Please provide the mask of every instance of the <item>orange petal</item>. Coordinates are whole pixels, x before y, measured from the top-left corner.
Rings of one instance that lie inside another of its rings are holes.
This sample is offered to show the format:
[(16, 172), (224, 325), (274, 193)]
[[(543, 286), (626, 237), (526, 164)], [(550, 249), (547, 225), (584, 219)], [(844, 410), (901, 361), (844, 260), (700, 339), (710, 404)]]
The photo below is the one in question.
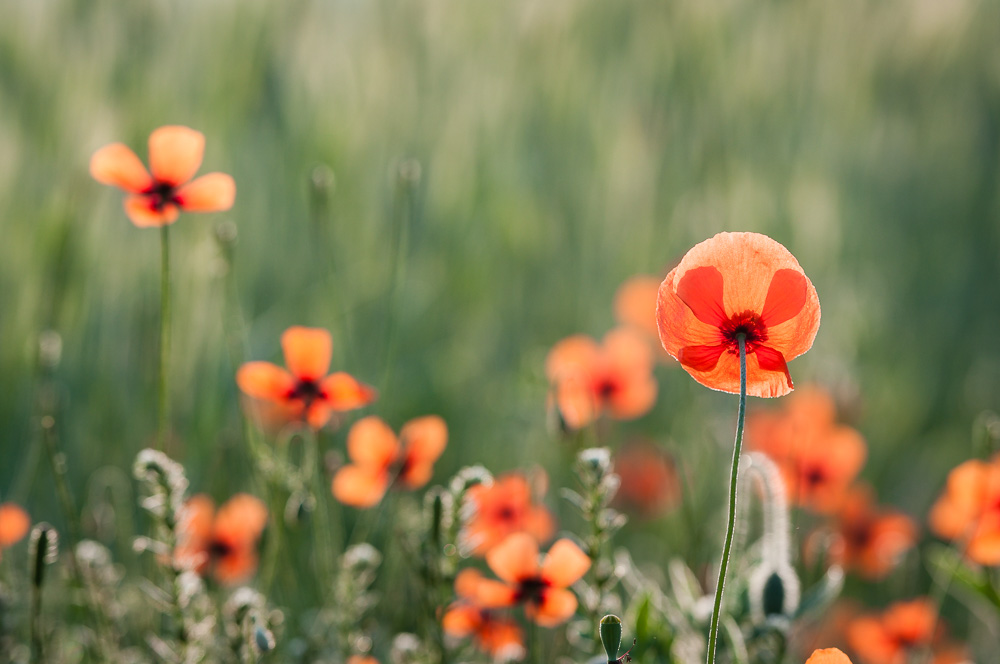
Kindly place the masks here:
[(260, 500), (249, 494), (241, 493), (235, 495), (221, 506), (216, 516), (213, 531), (214, 538), (236, 546), (248, 546), (257, 541), (266, 525), (268, 517), (268, 510)]
[(728, 318), (723, 307), (723, 274), (713, 265), (693, 268), (684, 273), (677, 285), (676, 294), (700, 321), (718, 327)]
[(213, 518), (215, 510), (214, 502), (207, 494), (196, 494), (186, 501), (179, 517), (179, 536), (182, 541), (203, 543), (208, 541), (211, 536)]
[(332, 337), (326, 329), (295, 326), (287, 329), (282, 336), (281, 341), (287, 368), (301, 381), (318, 381), (325, 376), (329, 368), (332, 355)]
[(479, 584), (483, 579), (482, 574), (477, 570), (473, 568), (467, 568), (459, 572), (455, 579), (455, 593), (460, 597), (467, 599), (474, 599), (477, 594), (477, 589)]
[(414, 462), (407, 465), (399, 475), (398, 479), (407, 489), (417, 489), (423, 487), (429, 482), (433, 475), (433, 462)]
[(657, 333), (655, 313), (658, 290), (662, 279), (651, 276), (640, 275), (630, 278), (619, 287), (614, 299), (614, 307), (615, 317), (620, 323), (634, 327), (650, 334), (655, 337)]
[(367, 468), (380, 471), (389, 467), (400, 456), (400, 445), (393, 430), (382, 420), (375, 416), (369, 416), (357, 421), (350, 429), (347, 440), (347, 448), (348, 456), (356, 463)]
[(388, 487), (389, 479), (387, 472), (379, 472), (369, 468), (352, 465), (348, 465), (338, 470), (332, 481), (332, 492), (335, 498), (345, 504), (361, 508), (367, 508), (376, 505), (383, 497)]
[(532, 577), (538, 574), (539, 569), (538, 554), (538, 545), (534, 538), (525, 533), (517, 533), (509, 536), (502, 542), (490, 550), (486, 555), (487, 564), (498, 577), (509, 583), (515, 583), (522, 579)]
[(122, 143), (114, 143), (103, 147), (93, 154), (90, 163), (90, 173), (99, 183), (113, 185), (132, 193), (140, 193), (150, 188), (153, 182), (151, 177), (138, 157), (131, 149)]
[(190, 180), (200, 167), (203, 156), (205, 139), (202, 133), (184, 126), (164, 126), (153, 131), (149, 139), (149, 161), (153, 177), (158, 181), (175, 187), (183, 184)]
[(442, 619), (442, 627), (445, 633), (453, 637), (467, 637), (479, 628), (482, 622), (482, 615), (479, 609), (472, 605), (464, 603), (455, 603), (447, 610)]
[(554, 627), (566, 621), (575, 613), (578, 603), (574, 594), (570, 591), (563, 588), (549, 588), (544, 591), (541, 602), (537, 605), (531, 604), (526, 605), (525, 612), (527, 617), (543, 627)]
[(541, 576), (553, 586), (559, 588), (566, 588), (581, 578), (591, 566), (591, 560), (575, 543), (568, 539), (561, 539), (554, 543), (541, 565)]
[(514, 605), (516, 601), (516, 590), (512, 587), (498, 581), (490, 579), (484, 579), (477, 585), (477, 590), (476, 603), (485, 608), (500, 608)]
[(405, 424), (400, 432), (400, 439), (405, 446), (408, 459), (411, 463), (430, 462), (436, 461), (444, 451), (447, 441), (448, 433), (446, 424), (440, 416), (431, 415), (414, 419)]
[(8, 547), (20, 540), (26, 535), (30, 527), (30, 519), (27, 513), (20, 507), (13, 503), (0, 504), (0, 547)]
[(151, 199), (144, 195), (134, 195), (127, 197), (124, 201), (124, 208), (127, 215), (134, 225), (141, 228), (158, 227), (173, 224), (179, 216), (179, 209), (174, 203), (167, 203), (158, 210), (151, 203)]
[(760, 346), (755, 349), (754, 353), (756, 356), (758, 365), (761, 370), (781, 373), (785, 378), (790, 391), (793, 387), (793, 383), (786, 363), (784, 358), (780, 352), (772, 348), (765, 346)]
[(216, 172), (204, 175), (179, 188), (174, 194), (174, 198), (184, 211), (211, 212), (228, 210), (232, 207), (235, 198), (236, 188), (233, 178), (228, 174)]
[(289, 372), (269, 362), (255, 361), (243, 364), (237, 372), (236, 379), (238, 386), (245, 394), (256, 398), (274, 401), (286, 401), (295, 389), (295, 380)]
[(317, 399), (310, 404), (307, 410), (305, 419), (311, 428), (318, 430), (325, 426), (330, 420), (333, 414), (333, 411), (327, 402)]
[(865, 661), (895, 663), (900, 652), (900, 647), (886, 632), (880, 623), (876, 618), (866, 616), (857, 618), (847, 625), (846, 635), (848, 643), (856, 654)]
[(582, 373), (589, 373), (600, 357), (599, 347), (595, 340), (585, 335), (574, 335), (560, 341), (550, 350), (546, 359), (546, 374), (550, 382), (558, 383), (568, 375), (576, 376)]
[(829, 648), (827, 649), (815, 650), (806, 662), (806, 664), (852, 664), (849, 658), (840, 650), (836, 648)]
[(214, 575), (219, 583), (229, 586), (236, 585), (246, 582), (256, 571), (258, 564), (258, 556), (252, 548), (243, 547), (234, 549), (217, 559), (214, 569)]
[(360, 382), (345, 372), (335, 372), (320, 382), (320, 389), (329, 406), (335, 411), (339, 412), (357, 409), (373, 403), (377, 398), (377, 391), (373, 388)]
[(577, 430), (587, 426), (597, 417), (597, 403), (586, 376), (578, 375), (564, 374), (562, 379), (556, 384), (554, 401), (560, 417), (568, 428), (572, 430)]
[(689, 368), (699, 372), (711, 372), (716, 368), (722, 355), (725, 351), (727, 346), (723, 344), (707, 346), (706, 345), (688, 346), (681, 348), (675, 358), (686, 368)]

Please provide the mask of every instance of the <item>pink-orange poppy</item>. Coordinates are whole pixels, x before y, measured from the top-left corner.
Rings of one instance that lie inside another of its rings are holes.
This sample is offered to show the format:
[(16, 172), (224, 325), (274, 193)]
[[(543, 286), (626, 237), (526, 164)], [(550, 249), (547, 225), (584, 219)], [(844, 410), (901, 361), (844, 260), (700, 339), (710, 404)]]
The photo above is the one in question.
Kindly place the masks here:
[(23, 538), (27, 533), (31, 524), (28, 514), (16, 504), (7, 502), (0, 505), (0, 550), (11, 546)]
[(455, 589), (459, 599), (450, 605), (442, 619), (442, 628), (447, 635), (456, 638), (472, 637), (477, 647), (499, 661), (521, 660), (525, 654), (523, 631), (513, 620), (503, 617), (496, 611), (480, 607), (476, 600), (479, 584), (482, 580), (480, 573), (473, 569), (465, 569), (456, 577)]
[(910, 601), (896, 602), (880, 615), (857, 617), (847, 628), (848, 643), (860, 660), (866, 664), (905, 664), (912, 655), (931, 646), (935, 654), (934, 664), (942, 664), (946, 661), (957, 661), (953, 658), (962, 650), (944, 641), (944, 627), (939, 623), (933, 602), (926, 598), (918, 598)]
[(849, 658), (840, 650), (836, 648), (826, 648), (828, 649), (815, 650), (805, 664), (852, 664)]
[(149, 172), (135, 153), (123, 143), (114, 143), (101, 148), (91, 157), (90, 170), (93, 177), (101, 183), (119, 187), (130, 194), (123, 202), (127, 216), (137, 227), (156, 227), (171, 224), (178, 218), (180, 211), (204, 212), (223, 211), (231, 208), (235, 198), (236, 187), (232, 177), (225, 173), (215, 172), (192, 179), (202, 164), (205, 141), (202, 133), (184, 126), (164, 126), (153, 131), (148, 141)]
[(696, 381), (710, 388), (733, 393), (740, 392), (739, 335), (744, 336), (747, 359), (747, 394), (760, 397), (779, 397), (794, 389), (787, 363), (811, 348), (820, 323), (820, 305), (815, 289), (792, 254), (779, 243), (766, 236), (754, 233), (721, 233), (692, 247), (660, 285), (656, 315), (661, 344)]
[(680, 484), (675, 466), (670, 456), (658, 446), (650, 442), (635, 440), (624, 445), (614, 456), (614, 472), (620, 477), (620, 487), (615, 496), (615, 504), (646, 517), (654, 517), (671, 509), (680, 501)]
[(876, 507), (872, 488), (863, 485), (852, 488), (845, 496), (835, 515), (835, 530), (829, 552), (831, 560), (849, 570), (853, 570), (870, 579), (882, 578), (898, 563), (903, 553), (915, 544), (917, 529), (913, 520), (900, 512)]
[(966, 555), (975, 562), (989, 566), (1000, 566), (1000, 453), (990, 461), (970, 460), (959, 465), (950, 472), (944, 492), (933, 505), (930, 514), (930, 525), (933, 532), (946, 539), (965, 541)]
[(357, 507), (370, 507), (378, 503), (393, 483), (409, 489), (417, 489), (427, 484), (432, 476), (434, 464), (447, 446), (447, 425), (439, 416), (426, 416), (414, 419), (404, 425), (398, 438), (389, 426), (378, 417), (370, 416), (357, 421), (348, 432), (347, 451), (352, 463), (338, 470), (332, 481), (332, 493), (340, 502)]
[(637, 418), (649, 411), (656, 401), (657, 384), (653, 376), (653, 355), (650, 347), (637, 332), (628, 328), (617, 328), (606, 335), (601, 345), (587, 335), (575, 335), (562, 340), (551, 349), (546, 360), (546, 373), (553, 390), (553, 402), (563, 420), (570, 429), (582, 429), (606, 412), (615, 419), (626, 420)]
[(460, 532), (460, 540), (473, 554), (481, 556), (513, 532), (528, 532), (540, 542), (548, 541), (552, 537), (555, 527), (553, 517), (545, 507), (534, 503), (530, 484), (522, 473), (512, 472), (499, 477), (490, 485), (481, 484), (471, 487), (466, 494), (470, 513)]
[(237, 385), (248, 397), (279, 406), (285, 419), (289, 421), (304, 421), (317, 430), (324, 426), (334, 413), (356, 409), (372, 403), (377, 397), (376, 391), (343, 371), (327, 375), (332, 357), (332, 339), (328, 330), (295, 326), (287, 329), (281, 338), (287, 370), (269, 362), (255, 361), (242, 364), (236, 375)]
[(258, 565), (257, 544), (268, 518), (267, 509), (260, 500), (248, 494), (241, 493), (233, 496), (216, 511), (212, 498), (203, 494), (195, 495), (186, 502), (180, 520), (178, 531), (178, 543), (173, 556), (180, 565), (191, 568), (203, 575), (210, 573), (222, 584), (233, 585), (244, 582), (254, 574)]
[(543, 560), (539, 561), (539, 548), (535, 538), (525, 533), (515, 533), (486, 553), (486, 561), (490, 568), (501, 580), (483, 579), (476, 586), (476, 601), (485, 608), (499, 608), (524, 604), (526, 616), (541, 626), (552, 627), (565, 622), (575, 613), (578, 604), (576, 596), (567, 588), (582, 577), (590, 567), (591, 559), (570, 539), (561, 539), (554, 543)]

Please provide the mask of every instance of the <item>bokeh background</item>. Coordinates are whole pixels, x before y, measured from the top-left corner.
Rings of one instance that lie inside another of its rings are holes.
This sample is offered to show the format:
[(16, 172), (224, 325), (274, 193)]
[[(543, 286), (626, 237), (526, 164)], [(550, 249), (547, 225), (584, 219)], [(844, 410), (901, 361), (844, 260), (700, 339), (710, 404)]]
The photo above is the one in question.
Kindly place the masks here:
[[(118, 192), (92, 181), (86, 167), (95, 148), (120, 139), (145, 156), (145, 138), (161, 124), (186, 124), (208, 137), (203, 170), (233, 174), (239, 193), (230, 214), (184, 216), (172, 229), (174, 308), (172, 363), (173, 432), (168, 451), (186, 464), (194, 489), (224, 497), (249, 485), (234, 367), (246, 358), (280, 360), (279, 335), (290, 324), (324, 326), (335, 334), (335, 365), (379, 387), (383, 397), (372, 410), (396, 426), (415, 415), (438, 412), (451, 426), (451, 443), (437, 470), (440, 478), (472, 462), (498, 471), (541, 463), (558, 483), (568, 482), (572, 442), (555, 436), (546, 409), (545, 353), (559, 338), (579, 332), (600, 336), (614, 325), (612, 299), (619, 284), (634, 273), (663, 274), (690, 246), (722, 230), (750, 230), (769, 234), (794, 252), (819, 291), (824, 317), (813, 351), (790, 364), (797, 382), (820, 382), (838, 395), (844, 419), (864, 433), (871, 453), (864, 474), (881, 496), (922, 521), (949, 468), (973, 454), (972, 425), (1000, 396), (1000, 4), (970, 0), (710, 1), (619, 3), (561, 0), (492, 3), (437, 0), (197, 1), (33, 0), (0, 5), (0, 497), (26, 505), (34, 518), (62, 523), (39, 437), (39, 409), (52, 402), (75, 493), (85, 509), (118, 506), (112, 536), (128, 553), (131, 461), (155, 439), (159, 298), (159, 237), (127, 222)], [(736, 399), (705, 390), (674, 366), (659, 367), (660, 399), (652, 415), (614, 428), (615, 441), (637, 434), (654, 438), (698, 471), (688, 499), (721, 505)], [(625, 531), (639, 557), (657, 558), (665, 548), (706, 563), (717, 554), (716, 536), (684, 529), (679, 516)], [(45, 331), (59, 334), (61, 362), (47, 370), (38, 350)]]

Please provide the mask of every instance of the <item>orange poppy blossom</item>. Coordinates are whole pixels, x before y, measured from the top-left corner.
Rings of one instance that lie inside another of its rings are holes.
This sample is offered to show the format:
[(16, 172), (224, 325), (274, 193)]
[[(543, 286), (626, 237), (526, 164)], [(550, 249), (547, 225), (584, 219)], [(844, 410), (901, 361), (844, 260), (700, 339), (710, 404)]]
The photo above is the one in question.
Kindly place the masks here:
[(614, 473), (620, 477), (620, 485), (614, 500), (616, 504), (645, 517), (652, 517), (663, 513), (674, 507), (680, 499), (680, 485), (676, 469), (670, 456), (658, 446), (650, 442), (638, 440), (624, 444), (615, 454), (613, 463)]
[(216, 511), (213, 500), (205, 494), (195, 495), (186, 502), (180, 516), (178, 530), (178, 543), (174, 553), (174, 559), (176, 563), (194, 570), (203, 575), (211, 572), (217, 581), (225, 585), (239, 584), (250, 578), (256, 570), (258, 561), (256, 546), (268, 519), (268, 511), (260, 500), (248, 494), (242, 493), (233, 496)]
[(853, 570), (870, 579), (882, 578), (898, 563), (903, 553), (915, 544), (917, 533), (916, 525), (911, 518), (900, 512), (876, 507), (873, 490), (864, 484), (850, 489), (839, 507), (834, 518), (835, 533), (829, 552), (831, 561), (849, 570)]
[(582, 577), (590, 567), (591, 559), (570, 539), (561, 539), (554, 543), (545, 557), (540, 562), (538, 542), (528, 533), (514, 533), (486, 554), (486, 561), (489, 567), (502, 580), (480, 579), (476, 587), (476, 600), (483, 608), (499, 608), (524, 604), (526, 616), (541, 626), (552, 627), (565, 622), (575, 613), (578, 604), (576, 596), (567, 588)]
[(347, 658), (347, 664), (379, 664), (378, 660), (375, 657), (363, 655), (353, 655)]
[(377, 397), (377, 391), (342, 371), (327, 375), (332, 357), (332, 337), (326, 329), (292, 326), (283, 333), (281, 339), (287, 370), (269, 362), (254, 361), (243, 364), (236, 374), (237, 384), (247, 396), (279, 407), (287, 421), (303, 421), (316, 430), (323, 427), (335, 413), (357, 409), (372, 403)]
[(929, 517), (931, 531), (945, 539), (966, 541), (965, 552), (969, 559), (984, 566), (1000, 566), (1000, 453), (990, 461), (972, 460), (966, 461), (950, 471), (944, 491), (932, 507)]
[(657, 384), (653, 376), (653, 354), (649, 345), (639, 333), (629, 328), (617, 328), (606, 335), (600, 345), (591, 337), (584, 335), (574, 335), (559, 341), (550, 351), (546, 359), (546, 375), (553, 388), (552, 402), (568, 428), (579, 429), (588, 425), (605, 413), (616, 419), (625, 420), (638, 418), (650, 410), (655, 403), (657, 392)]
[(521, 628), (512, 620), (501, 617), (495, 611), (481, 607), (476, 603), (477, 588), (483, 576), (475, 569), (466, 569), (459, 573), (455, 581), (455, 590), (459, 599), (450, 605), (442, 619), (442, 626), (445, 633), (453, 638), (466, 638), (471, 636), (479, 649), (500, 661), (520, 660), (525, 656), (524, 640)]
[(479, 484), (469, 488), (466, 493), (466, 509), (469, 515), (463, 524), (459, 537), (464, 549), (475, 555), (481, 556), (505, 539), (509, 535), (516, 532), (528, 532), (540, 543), (548, 541), (553, 535), (555, 528), (553, 517), (545, 507), (534, 504), (531, 487), (523, 473), (511, 472), (496, 478), (492, 484)]
[(917, 598), (913, 600), (894, 603), (881, 615), (874, 616), (870, 615), (856, 618), (848, 625), (846, 634), (849, 645), (862, 662), (869, 664), (905, 664), (911, 654), (929, 647), (934, 649), (934, 664), (961, 662), (965, 659), (962, 649), (943, 643), (944, 629), (939, 623), (934, 605), (929, 598)]
[(700, 243), (688, 251), (676, 268), (670, 271), (660, 286), (656, 313), (660, 340), (664, 347), (696, 381), (713, 389), (734, 393), (740, 392), (739, 336), (744, 336), (747, 361), (747, 394), (760, 397), (778, 397), (789, 393), (794, 388), (786, 362), (804, 353), (811, 347), (820, 323), (820, 305), (815, 289), (792, 254), (779, 243), (763, 234), (743, 233), (721, 233)]
[(332, 482), (332, 494), (342, 503), (363, 508), (376, 505), (391, 485), (397, 484), (409, 489), (417, 489), (427, 484), (432, 476), (434, 464), (447, 446), (447, 425), (439, 416), (424, 416), (410, 421), (403, 426), (398, 437), (384, 421), (372, 415), (357, 421), (348, 432), (347, 452), (352, 462), (337, 471)]
[(820, 513), (832, 513), (838, 506), (865, 463), (867, 448), (862, 436), (853, 428), (835, 423), (835, 408), (832, 398), (821, 388), (808, 386), (791, 396), (782, 411), (760, 411), (751, 413), (747, 419), (746, 435), (749, 447), (753, 450), (765, 453), (777, 463), (782, 472), (789, 495), (795, 503)]
[(630, 327), (640, 331), (654, 339), (658, 339), (658, 330), (655, 312), (659, 289), (662, 278), (650, 275), (636, 275), (628, 279), (619, 286), (614, 297), (613, 307), (616, 320), (622, 325)]
[(31, 524), (30, 518), (26, 512), (16, 504), (7, 502), (0, 505), (0, 551), (11, 546), (21, 540), (27, 533)]
[(840, 650), (836, 648), (828, 648), (814, 651), (805, 664), (852, 664), (850, 659)]
[(125, 213), (136, 227), (157, 227), (171, 224), (177, 220), (180, 211), (204, 212), (223, 211), (231, 208), (235, 198), (236, 188), (233, 178), (225, 173), (213, 172), (191, 180), (201, 165), (204, 151), (205, 139), (202, 133), (184, 126), (164, 126), (153, 131), (148, 140), (149, 173), (135, 153), (123, 143), (112, 143), (96, 151), (90, 161), (90, 174), (101, 183), (119, 187), (130, 194), (124, 201)]

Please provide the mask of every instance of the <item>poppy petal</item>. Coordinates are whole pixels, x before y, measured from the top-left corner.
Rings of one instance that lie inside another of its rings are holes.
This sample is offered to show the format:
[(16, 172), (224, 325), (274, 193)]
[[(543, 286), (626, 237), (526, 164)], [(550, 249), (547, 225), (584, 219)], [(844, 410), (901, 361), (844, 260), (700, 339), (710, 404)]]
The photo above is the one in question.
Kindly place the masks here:
[(139, 158), (129, 147), (122, 143), (114, 143), (103, 147), (94, 153), (89, 166), (92, 177), (103, 184), (112, 185), (132, 193), (140, 193), (150, 188), (153, 184), (153, 180)]
[(150, 167), (154, 178), (159, 182), (173, 186), (179, 186), (190, 180), (201, 166), (204, 149), (205, 139), (202, 133), (184, 126), (164, 126), (153, 131), (148, 142)]
[(0, 504), (0, 547), (8, 547), (20, 540), (26, 535), (30, 527), (30, 518), (26, 512), (20, 507), (13, 503)]
[(377, 390), (357, 380), (346, 372), (335, 372), (320, 382), (320, 389), (329, 407), (336, 411), (347, 411), (363, 407), (372, 403), (376, 400), (378, 395)]
[(190, 541), (207, 542), (211, 536), (215, 505), (213, 500), (207, 494), (196, 494), (186, 501), (179, 516), (179, 530), (181, 539)]
[(511, 606), (516, 603), (516, 589), (503, 583), (492, 579), (483, 579), (477, 587), (476, 603), (483, 608), (501, 608)]
[(216, 172), (204, 175), (180, 187), (174, 194), (174, 198), (183, 210), (198, 212), (211, 212), (229, 210), (235, 201), (236, 187), (233, 178), (225, 173)]
[(467, 568), (459, 572), (455, 579), (454, 586), (456, 595), (462, 598), (469, 599), (474, 599), (477, 594), (477, 589), (479, 584), (483, 579), (482, 575), (476, 568)]
[(491, 549), (486, 555), (486, 561), (491, 570), (501, 579), (509, 583), (515, 583), (522, 579), (535, 576), (539, 572), (538, 545), (533, 537), (525, 533), (517, 533), (509, 536), (501, 543)]
[(213, 570), (216, 580), (220, 583), (227, 586), (237, 585), (245, 582), (252, 577), (258, 567), (258, 557), (253, 548), (234, 548), (218, 559)]
[(597, 416), (597, 406), (593, 392), (590, 388), (588, 382), (583, 375), (574, 375), (564, 374), (555, 387), (554, 403), (559, 415), (568, 428), (572, 430), (578, 430), (590, 424)]
[(577, 599), (571, 591), (561, 588), (550, 588), (545, 590), (540, 603), (536, 605), (528, 604), (525, 609), (527, 617), (543, 627), (554, 627), (568, 620), (575, 612), (578, 605)]
[(325, 401), (317, 399), (310, 403), (306, 412), (306, 421), (311, 428), (318, 430), (325, 426), (330, 420), (334, 412)]
[(568, 539), (561, 539), (553, 544), (541, 565), (541, 577), (557, 588), (564, 588), (570, 586), (582, 577), (591, 566), (591, 559), (575, 543)]
[(561, 340), (555, 344), (549, 352), (546, 358), (546, 375), (550, 382), (558, 384), (568, 375), (577, 376), (590, 372), (600, 356), (599, 346), (593, 338), (585, 335), (574, 335)]
[(657, 334), (657, 328), (655, 312), (659, 286), (662, 279), (652, 276), (641, 275), (630, 278), (620, 286), (615, 295), (613, 306), (616, 320), (622, 324), (631, 326), (651, 335), (655, 338)]
[(455, 603), (447, 610), (442, 619), (442, 630), (450, 636), (461, 638), (469, 636), (478, 629), (482, 622), (482, 616), (479, 609), (469, 604), (463, 603)]
[(423, 487), (428, 483), (433, 475), (433, 462), (410, 462), (398, 476), (398, 481), (402, 483), (407, 489), (417, 489)]
[(124, 207), (126, 214), (135, 226), (142, 228), (165, 226), (174, 223), (179, 215), (179, 209), (174, 203), (168, 203), (157, 209), (151, 203), (151, 199), (144, 195), (133, 195), (125, 198)]
[(295, 380), (289, 372), (269, 362), (259, 361), (244, 363), (237, 372), (236, 380), (239, 387), (246, 395), (257, 398), (274, 401), (283, 401), (288, 399), (295, 389)]
[(332, 493), (337, 500), (347, 505), (362, 508), (367, 508), (376, 505), (383, 497), (388, 487), (389, 478), (387, 473), (354, 465), (347, 465), (337, 471), (332, 481)]
[(768, 371), (773, 371), (783, 373), (786, 379), (788, 388), (793, 390), (793, 383), (787, 365), (783, 356), (780, 352), (772, 348), (764, 346), (760, 346), (755, 349), (754, 354), (756, 355), (759, 368)]
[(289, 327), (282, 335), (281, 342), (284, 353), (286, 365), (291, 372), (301, 381), (318, 381), (326, 375), (330, 365), (332, 354), (332, 337), (327, 330), (320, 328), (310, 328), (298, 326)]
[(448, 435), (447, 425), (441, 417), (434, 415), (413, 419), (403, 426), (400, 432), (400, 439), (405, 446), (408, 459), (412, 462), (435, 462), (443, 452), (446, 446)]
[(806, 664), (852, 664), (849, 658), (840, 650), (836, 648), (829, 648), (827, 649), (815, 650), (806, 662)]
[(683, 365), (692, 369), (703, 372), (712, 371), (717, 365), (721, 356), (726, 349), (726, 345), (721, 344), (710, 346), (688, 346), (681, 348), (677, 356), (678, 361)]
[(676, 294), (683, 301), (699, 320), (710, 325), (719, 326), (727, 319), (723, 305), (723, 276), (719, 269), (713, 266), (695, 267), (685, 272), (677, 284)]
[(237, 546), (247, 546), (257, 541), (266, 525), (268, 517), (268, 510), (258, 498), (246, 493), (240, 493), (235, 495), (220, 507), (216, 516), (213, 528), (213, 538)]
[(348, 455), (355, 463), (365, 467), (381, 471), (389, 467), (400, 456), (400, 444), (394, 432), (384, 421), (375, 416), (369, 416), (357, 421), (350, 429), (347, 440), (347, 449)]
[(775, 326), (790, 320), (800, 312), (805, 305), (807, 297), (806, 277), (801, 272), (791, 269), (785, 268), (777, 270), (771, 280), (761, 315), (764, 324), (768, 326)]

